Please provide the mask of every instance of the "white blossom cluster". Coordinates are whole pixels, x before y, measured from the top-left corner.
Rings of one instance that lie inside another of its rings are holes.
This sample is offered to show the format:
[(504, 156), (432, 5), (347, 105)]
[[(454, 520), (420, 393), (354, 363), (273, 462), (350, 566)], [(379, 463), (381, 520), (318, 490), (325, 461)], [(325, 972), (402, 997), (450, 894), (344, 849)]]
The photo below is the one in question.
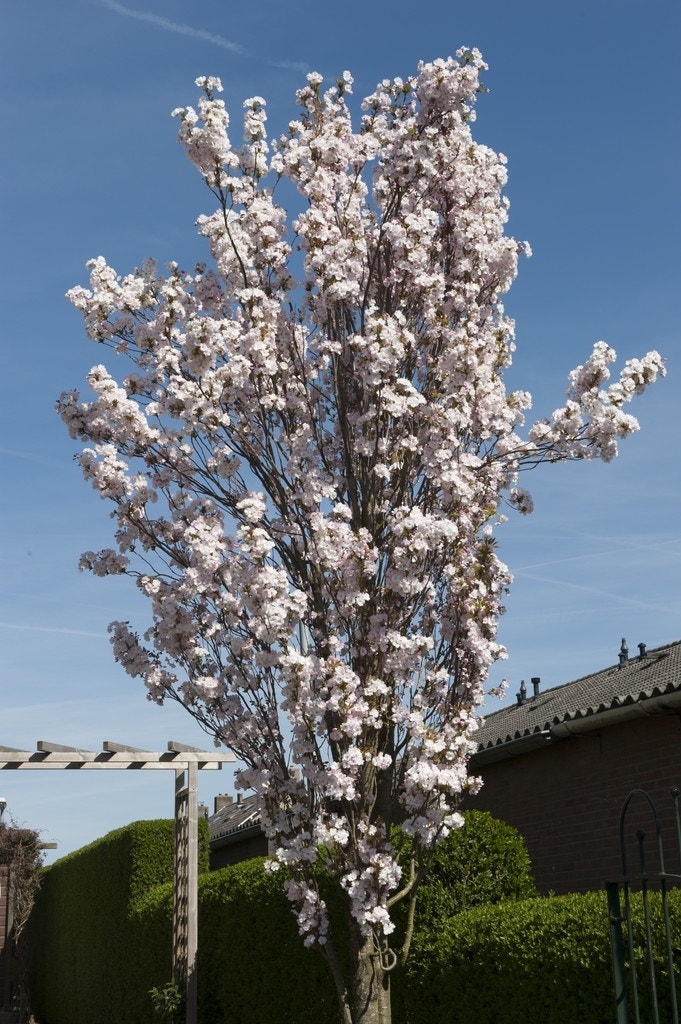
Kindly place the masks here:
[[(410, 834), (421, 862), (459, 820), (460, 796), (476, 784), (467, 769), (488, 669), (503, 654), (495, 635), (510, 575), (496, 555), (492, 530), (504, 501), (529, 513), (532, 497), (516, 484), (520, 469), (543, 462), (616, 455), (618, 441), (638, 426), (622, 407), (665, 370), (656, 352), (627, 364), (617, 382), (606, 385), (614, 353), (603, 342), (572, 376), (565, 406), (522, 433), (530, 395), (506, 392), (503, 373), (512, 360), (514, 326), (501, 306), (525, 247), (504, 234), (507, 213), (505, 160), (470, 135), (483, 61), (476, 50), (421, 65), (413, 79), (382, 82), (364, 102), (361, 126), (353, 128), (348, 103), (353, 81), (347, 74), (325, 91), (316, 73), (298, 93), (300, 116), (277, 143), (267, 143), (264, 100), (245, 102), (243, 145), (234, 148), (218, 79), (204, 77), (199, 108), (178, 110), (181, 142), (217, 200), (217, 209), (198, 222), (211, 259), (190, 273), (148, 261), (128, 277), (119, 277), (100, 256), (90, 264), (90, 286), (69, 292), (92, 340), (109, 346), (132, 366), (120, 384), (100, 365), (87, 378), (94, 397), (83, 403), (76, 391), (62, 395), (58, 408), (73, 437), (87, 443), (79, 458), (85, 477), (115, 507), (116, 549), (84, 554), (81, 565), (99, 575), (128, 573), (151, 602), (152, 624), (142, 637), (120, 622), (110, 626), (115, 656), (131, 675), (143, 677), (151, 700), (177, 699), (243, 763), (239, 782), (258, 794), (267, 834), (274, 840), (306, 941), (327, 941), (326, 909), (314, 874), (320, 862), (347, 894), (356, 923), (365, 935), (391, 932), (389, 905), (403, 881), (390, 836), (395, 825)], [(277, 204), (273, 186), (286, 178), (300, 193), (299, 211), (292, 218)]]

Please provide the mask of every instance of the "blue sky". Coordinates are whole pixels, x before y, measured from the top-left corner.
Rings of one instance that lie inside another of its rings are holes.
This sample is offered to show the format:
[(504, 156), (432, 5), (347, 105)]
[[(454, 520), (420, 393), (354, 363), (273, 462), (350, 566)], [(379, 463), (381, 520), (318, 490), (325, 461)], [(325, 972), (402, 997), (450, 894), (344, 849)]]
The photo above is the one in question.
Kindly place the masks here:
[[(264, 1), (256, 5), (158, 0), (3, 0), (0, 10), (1, 215), (2, 397), (0, 404), (0, 744), (32, 749), (39, 738), (98, 750), (105, 738), (161, 750), (170, 738), (202, 746), (210, 743), (179, 708), (157, 709), (112, 660), (105, 628), (111, 619), (139, 617), (145, 612), (127, 581), (103, 581), (77, 572), (78, 554), (109, 543), (108, 508), (90, 492), (71, 460), (75, 449), (52, 408), (59, 392), (81, 384), (89, 367), (102, 359), (63, 296), (68, 287), (86, 282), (85, 261), (101, 253), (125, 273), (149, 256), (187, 266), (205, 253), (192, 225), (199, 214), (211, 211), (210, 197), (177, 143), (171, 109), (196, 102), (195, 76), (219, 74), (237, 124), (243, 99), (258, 93), (267, 99), (273, 136), (295, 115), (294, 93), (311, 69), (332, 79), (349, 68), (358, 100), (382, 78), (410, 75), (419, 60), (448, 55), (462, 45), (480, 47), (490, 66), (478, 111), (476, 138), (509, 156), (510, 231), (533, 246), (506, 304), (517, 321), (517, 354), (508, 384), (532, 391), (537, 414), (550, 414), (562, 401), (567, 375), (602, 337), (625, 359), (657, 347), (667, 359), (668, 377), (636, 404), (642, 430), (625, 444), (617, 463), (550, 467), (524, 480), (536, 499), (534, 516), (513, 518), (498, 534), (501, 553), (516, 576), (500, 634), (510, 653), (491, 681), (509, 675), (511, 700), (522, 679), (540, 675), (543, 687), (560, 684), (615, 662), (621, 638), (653, 647), (681, 638), (678, 427), (681, 381), (678, 304), (680, 212), (678, 193), (681, 9), (675, 0), (488, 0), (484, 3), (436, 2), (415, 5), (399, 0), (337, 4)], [(163, 773), (23, 773), (0, 775), (0, 790), (16, 820), (36, 828), (64, 854), (131, 820), (172, 814), (172, 780)], [(233, 788), (230, 768), (201, 777), (201, 800)]]

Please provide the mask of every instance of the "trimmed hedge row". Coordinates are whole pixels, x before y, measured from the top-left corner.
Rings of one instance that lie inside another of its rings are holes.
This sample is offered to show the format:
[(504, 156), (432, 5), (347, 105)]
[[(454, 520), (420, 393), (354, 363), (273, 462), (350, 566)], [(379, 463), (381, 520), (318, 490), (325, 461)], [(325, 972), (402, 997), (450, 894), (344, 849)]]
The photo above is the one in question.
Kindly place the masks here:
[[(135, 906), (151, 888), (173, 878), (174, 823), (169, 820), (138, 822), (113, 832), (94, 843), (66, 857), (45, 871), (30, 922), (33, 950), (31, 966), (31, 999), (36, 1018), (55, 1024), (118, 1024), (122, 1021), (147, 1024), (150, 1014), (148, 991), (152, 985), (166, 982), (170, 976), (171, 916), (163, 935), (154, 936), (150, 948), (142, 948), (134, 919)], [(207, 824), (203, 822), (200, 831), (200, 869), (206, 871), (208, 863)], [(147, 975), (139, 963), (150, 958), (159, 974)]]
[[(338, 1014), (336, 995), (325, 961), (319, 951), (303, 947), (289, 903), (277, 875), (268, 875), (264, 869), (264, 858), (256, 858), (199, 877), (199, 934), (198, 967), (199, 1021), (203, 1024), (262, 1024), (265, 1020), (283, 1024), (334, 1024)], [(150, 892), (135, 908), (135, 919), (142, 944), (148, 946), (142, 969), (149, 971), (153, 965), (149, 950), (156, 936), (164, 932), (172, 912), (172, 885), (166, 885)]]
[[(592, 892), (480, 907), (461, 913), (446, 923), (439, 935), (422, 933), (417, 937), (409, 965), (405, 1019), (410, 1024), (570, 1024), (612, 1024), (615, 1015), (606, 894)], [(655, 960), (657, 967), (661, 1019), (670, 1019), (669, 990), (659, 894), (651, 895)], [(645, 941), (641, 895), (635, 895), (631, 907), (635, 944), (642, 956)], [(681, 891), (670, 892), (670, 915), (674, 935), (681, 936)], [(650, 985), (646, 978), (638, 980), (642, 1020), (652, 1020)]]
[[(173, 854), (173, 823), (140, 822), (118, 831), (64, 859), (46, 871), (44, 884), (33, 917), (36, 952), (34, 959), (33, 1004), (38, 1017), (53, 1024), (148, 1024), (152, 1009), (148, 990), (168, 983), (171, 974), (172, 892), (172, 876)], [(199, 877), (199, 951), (198, 962), (201, 1024), (258, 1024), (267, 1019), (283, 1024), (314, 1024), (321, 1019), (331, 1022), (337, 1018), (336, 993), (321, 952), (304, 947), (278, 875), (266, 875), (260, 858)], [(422, 893), (423, 908), (416, 928), (438, 931), (441, 921), (462, 907), (526, 895), (534, 891), (523, 841), (513, 829), (483, 812), (466, 812), (464, 828), (454, 832), (440, 849)], [(348, 912), (339, 894), (329, 903), (332, 920)], [(395, 979), (396, 1002), (401, 1002), (400, 979)], [(204, 842), (203, 868), (207, 868), (207, 848)]]
[[(394, 978), (394, 1024), (595, 1024), (611, 1024), (614, 1014), (606, 901), (601, 893), (502, 902), (532, 890), (524, 847), (513, 830), (480, 812), (468, 812), (465, 827), (451, 837), (439, 853), (427, 886), (406, 975)], [(121, 830), (48, 868), (33, 920), (35, 942), (33, 1000), (37, 1018), (45, 1024), (147, 1024), (153, 1019), (149, 990), (170, 980), (172, 884), (156, 884), (172, 876), (172, 822), (145, 822)], [(334, 1024), (338, 1018), (335, 992), (322, 955), (303, 946), (278, 875), (266, 875), (261, 858), (202, 875), (199, 880), (199, 1024), (318, 1024)], [(681, 935), (681, 891), (670, 895), (672, 923), (677, 936)], [(632, 913), (637, 944), (644, 945), (641, 903), (634, 898)], [(643, 1020), (650, 1011), (650, 994), (644, 982), (641, 986)], [(664, 1015), (667, 989), (662, 966), (659, 987)], [(664, 965), (660, 937), (654, 956)], [(482, 904), (452, 915), (468, 903)], [(659, 901), (653, 900), (654, 912), (660, 918)]]
[[(260, 1024), (264, 1021), (275, 1021), (279, 1024), (316, 1024), (320, 1021), (332, 1023), (338, 1018), (337, 998), (325, 960), (318, 951), (304, 948), (278, 875), (266, 875), (261, 857), (204, 876), (199, 879), (199, 1018), (202, 1024)], [(445, 919), (463, 908), (535, 894), (525, 843), (514, 829), (485, 812), (468, 811), (463, 828), (453, 833), (438, 851), (421, 894), (422, 908), (417, 919), (417, 934), (437, 937)], [(150, 937), (160, 930), (170, 911), (172, 895), (169, 887), (149, 893), (137, 910), (140, 933)], [(402, 1015), (404, 979), (394, 978), (394, 1021), (398, 1024)], [(342, 908), (331, 904), (331, 916), (338, 915)]]

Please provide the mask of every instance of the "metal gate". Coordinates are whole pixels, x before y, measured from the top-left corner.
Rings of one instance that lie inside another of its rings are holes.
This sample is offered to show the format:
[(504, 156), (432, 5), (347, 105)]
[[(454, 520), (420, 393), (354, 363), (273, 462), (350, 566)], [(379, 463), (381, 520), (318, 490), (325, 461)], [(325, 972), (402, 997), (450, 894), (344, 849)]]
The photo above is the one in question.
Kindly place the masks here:
[[(660, 818), (654, 801), (646, 791), (636, 788), (626, 797), (620, 815), (619, 834), (622, 877), (620, 881), (606, 883), (615, 994), (617, 1024), (680, 1024), (675, 975), (681, 937), (678, 925), (673, 927), (669, 896), (669, 887), (681, 883), (681, 875), (666, 871)], [(680, 789), (674, 786), (671, 791), (678, 853), (681, 859), (681, 842)], [(633, 806), (642, 811), (648, 823), (647, 830), (631, 822)]]

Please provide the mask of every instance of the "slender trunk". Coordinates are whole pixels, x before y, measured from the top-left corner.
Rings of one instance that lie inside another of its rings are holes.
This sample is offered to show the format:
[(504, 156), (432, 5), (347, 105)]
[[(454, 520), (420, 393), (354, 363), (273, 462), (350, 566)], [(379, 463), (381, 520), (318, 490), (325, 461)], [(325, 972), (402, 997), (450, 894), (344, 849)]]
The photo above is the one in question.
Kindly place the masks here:
[(390, 986), (389, 973), (395, 956), (389, 951), (382, 951), (376, 948), (373, 937), (361, 936), (358, 931), (352, 938), (352, 1002), (353, 1024), (391, 1024)]

